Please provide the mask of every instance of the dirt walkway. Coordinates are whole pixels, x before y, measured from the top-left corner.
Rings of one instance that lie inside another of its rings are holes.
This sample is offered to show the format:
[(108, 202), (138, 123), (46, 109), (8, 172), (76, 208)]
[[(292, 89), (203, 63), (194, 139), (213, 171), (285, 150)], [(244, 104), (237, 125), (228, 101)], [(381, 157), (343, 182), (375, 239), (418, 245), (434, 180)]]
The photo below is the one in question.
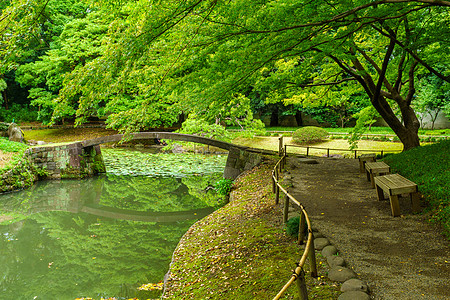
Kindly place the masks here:
[(312, 225), (327, 237), (338, 249), (339, 253), (356, 273), (360, 279), (368, 283), (371, 290), (373, 299), (450, 299), (450, 242), (440, 234), (438, 229), (426, 221), (426, 216), (411, 214), (409, 201), (406, 197), (399, 200), (403, 216), (395, 218), (391, 216), (389, 200), (378, 202), (375, 191), (368, 182), (365, 174), (359, 174), (358, 160), (343, 159), (317, 158), (318, 164), (300, 164), (297, 157), (289, 157), (288, 169), (293, 178), (294, 187), (289, 190), (306, 208), (311, 217)]

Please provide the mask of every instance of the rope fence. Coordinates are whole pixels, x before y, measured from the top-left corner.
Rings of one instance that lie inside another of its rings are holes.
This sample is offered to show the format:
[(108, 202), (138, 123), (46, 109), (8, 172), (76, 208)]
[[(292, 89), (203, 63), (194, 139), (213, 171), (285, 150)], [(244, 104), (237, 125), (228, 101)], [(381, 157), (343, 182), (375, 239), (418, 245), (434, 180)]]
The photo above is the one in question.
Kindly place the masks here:
[(326, 150), (328, 158), (330, 155), (330, 151), (349, 151), (354, 153), (354, 158), (356, 159), (358, 153), (367, 152), (378, 153), (382, 156), (387, 153), (396, 153), (400, 151), (368, 150), (357, 150), (324, 148), (309, 146), (301, 146), (284, 144), (282, 135), (279, 139), (279, 146), (278, 153), (281, 158), (276, 164), (272, 172), (273, 193), (275, 194), (275, 204), (279, 204), (280, 198), (280, 192), (285, 195), (284, 202), (283, 220), (285, 224), (288, 220), (289, 206), (291, 203), (298, 207), (300, 215), (299, 222), (298, 244), (300, 245), (304, 243), (305, 233), (305, 225), (308, 233), (305, 249), (302, 256), (294, 269), (290, 279), (273, 299), (274, 300), (280, 299), (292, 284), (296, 281), (299, 292), (299, 300), (308, 300), (308, 294), (306, 286), (305, 275), (303, 267), (308, 259), (309, 261), (311, 277), (318, 277), (314, 243), (314, 237), (309, 217), (304, 206), (284, 189), (280, 183), (280, 175), (283, 169), (285, 168), (287, 159), (287, 147), (298, 147), (306, 149), (306, 156), (309, 156), (309, 149), (315, 149)]
[(285, 149), (282, 151), (286, 152), (287, 151), (287, 147), (302, 148), (306, 149), (306, 156), (310, 156), (310, 149), (326, 150), (326, 153), (327, 157), (330, 157), (330, 151), (341, 152), (353, 152), (354, 157), (356, 160), (358, 153), (366, 152), (375, 153), (380, 153), (381, 158), (382, 157), (388, 153), (398, 153), (402, 151), (398, 150), (373, 150), (353, 149), (354, 150), (347, 149), (325, 148), (321, 147), (309, 146), (304, 146), (289, 144), (285, 144), (284, 147)]
[(275, 194), (275, 203), (279, 205), (280, 193), (281, 192), (285, 195), (284, 204), (283, 220), (286, 223), (288, 219), (289, 208), (290, 202), (296, 205), (300, 210), (298, 241), (299, 246), (304, 243), (305, 233), (305, 226), (306, 224), (308, 234), (307, 237), (305, 249), (302, 256), (294, 269), (290, 279), (273, 299), (274, 300), (280, 299), (283, 295), (294, 282), (296, 282), (299, 293), (300, 300), (308, 300), (308, 294), (306, 286), (305, 273), (303, 267), (308, 259), (309, 260), (310, 274), (313, 278), (318, 276), (314, 244), (314, 238), (309, 217), (304, 206), (291, 195), (281, 185), (279, 181), (280, 173), (285, 166), (287, 157), (283, 143), (283, 138), (280, 136), (279, 143), (279, 152), (281, 159), (276, 164), (272, 172), (273, 190)]

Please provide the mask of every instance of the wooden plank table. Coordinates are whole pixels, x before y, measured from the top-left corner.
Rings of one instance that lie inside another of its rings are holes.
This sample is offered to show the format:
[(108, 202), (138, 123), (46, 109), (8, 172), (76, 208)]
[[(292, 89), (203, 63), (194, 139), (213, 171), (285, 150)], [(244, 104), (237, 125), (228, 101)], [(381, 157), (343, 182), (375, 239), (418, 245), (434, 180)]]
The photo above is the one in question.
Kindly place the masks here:
[(366, 172), (367, 178), (371, 182), (372, 188), (375, 188), (374, 179), (375, 176), (390, 174), (390, 166), (383, 162), (366, 162), (365, 165)]
[(400, 208), (398, 200), (398, 195), (403, 194), (408, 194), (411, 200), (413, 212), (418, 212), (420, 209), (420, 202), (417, 184), (409, 180), (398, 174), (392, 174), (388, 175), (374, 177), (378, 200), (380, 201), (384, 199), (384, 192), (386, 192), (389, 196), (392, 214), (394, 217), (400, 215)]
[(370, 153), (366, 154), (361, 154), (363, 155), (359, 156), (360, 172), (360, 173), (364, 173), (364, 167), (366, 162), (375, 162), (376, 160), (376, 154), (374, 153)]

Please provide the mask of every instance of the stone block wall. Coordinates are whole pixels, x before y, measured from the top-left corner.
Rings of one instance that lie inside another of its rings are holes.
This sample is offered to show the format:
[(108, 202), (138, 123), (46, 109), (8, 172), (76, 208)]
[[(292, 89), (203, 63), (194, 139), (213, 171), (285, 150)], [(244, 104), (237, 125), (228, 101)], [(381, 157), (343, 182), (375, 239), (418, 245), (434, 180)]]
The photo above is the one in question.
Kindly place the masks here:
[(83, 178), (100, 173), (105, 172), (105, 167), (102, 156), (100, 146), (95, 146), (83, 147), (81, 143), (71, 143), (73, 144), (57, 145), (49, 145), (33, 147), (27, 150), (27, 154), (32, 164), (39, 170), (49, 179), (78, 178)]
[(234, 180), (236, 178), (243, 172), (251, 169), (258, 165), (262, 160), (262, 156), (259, 154), (238, 149), (233, 147), (229, 151), (229, 152), (225, 168), (223, 177)]

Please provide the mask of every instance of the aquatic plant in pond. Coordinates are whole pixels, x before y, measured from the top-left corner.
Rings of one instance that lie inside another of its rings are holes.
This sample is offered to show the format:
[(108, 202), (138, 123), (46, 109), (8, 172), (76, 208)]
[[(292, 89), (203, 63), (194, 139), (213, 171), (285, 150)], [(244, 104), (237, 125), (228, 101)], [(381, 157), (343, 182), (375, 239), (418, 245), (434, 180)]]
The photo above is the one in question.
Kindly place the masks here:
[(163, 153), (151, 154), (139, 151), (131, 151), (123, 149), (102, 149), (102, 152), (108, 173), (116, 175), (129, 175), (136, 176), (140, 175), (149, 176), (161, 176), (184, 177), (188, 175), (202, 175), (218, 173), (222, 173), (226, 162), (227, 156), (219, 155), (179, 154), (169, 154)]

